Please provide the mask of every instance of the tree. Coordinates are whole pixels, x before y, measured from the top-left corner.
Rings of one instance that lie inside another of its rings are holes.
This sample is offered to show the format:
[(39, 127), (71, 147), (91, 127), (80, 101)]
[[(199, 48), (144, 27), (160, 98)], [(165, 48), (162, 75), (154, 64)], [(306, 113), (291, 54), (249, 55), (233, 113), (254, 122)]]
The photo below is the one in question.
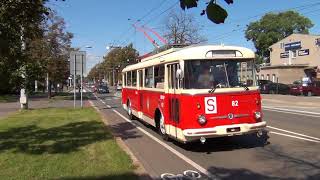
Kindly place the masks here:
[(23, 68), (25, 64), (27, 58), (25, 55), (24, 42), (34, 39), (42, 35), (42, 30), (40, 26), (41, 22), (45, 19), (45, 14), (49, 11), (43, 4), (47, 1), (39, 0), (29, 1), (19, 0), (11, 1), (5, 0), (0, 0), (0, 69), (0, 76), (1, 80), (0, 85), (0, 93), (6, 93), (14, 91), (19, 88), (22, 83), (23, 78), (22, 78), (24, 69)]
[[(122, 69), (128, 65), (136, 63), (138, 61), (136, 61), (139, 55), (136, 49), (134, 49), (132, 44), (127, 45), (129, 46), (113, 48), (104, 58), (103, 62), (96, 65), (92, 68), (88, 74), (88, 78), (91, 79), (101, 79), (99, 78), (104, 77), (100, 75), (105, 75), (106, 73), (110, 73), (109, 79), (112, 85), (113, 83), (114, 85), (113, 79), (116, 81), (121, 79), (120, 77)], [(115, 75), (113, 78), (113, 74)]]
[(287, 12), (275, 13), (269, 13), (265, 15), (259, 20), (255, 22), (250, 23), (247, 28), (245, 32), (245, 36), (248, 41), (252, 40), (257, 51), (257, 55), (265, 59), (270, 57), (269, 51), (269, 47), (273, 44), (286, 37), (294, 33), (299, 33), (308, 34), (311, 27), (313, 27), (311, 20), (301, 15), (297, 12), (291, 11), (285, 11)]
[(19, 0), (0, 0), (0, 80), (0, 93), (9, 93), (16, 92), (21, 86), (28, 87), (28, 77), (32, 77), (38, 74), (37, 70), (41, 69), (41, 66), (37, 66), (39, 62), (32, 62), (32, 60), (29, 52), (31, 44), (42, 38), (44, 34), (43, 23), (45, 22), (50, 9), (44, 5), (50, 0), (35, 0), (31, 1)]
[[(26, 51), (25, 71), (25, 75), (27, 80), (27, 86), (30, 91), (33, 87), (33, 83), (35, 80), (42, 81), (44, 85), (45, 79), (48, 76), (49, 86), (50, 87), (52, 83), (55, 87), (58, 83), (63, 85), (68, 77), (69, 75), (69, 70), (68, 55), (70, 51), (71, 47), (71, 38), (74, 36), (69, 32), (65, 32), (65, 24), (64, 19), (60, 17), (53, 11), (51, 11), (48, 16), (48, 19), (42, 23), (43, 35), (37, 39), (33, 39), (27, 42)], [(49, 90), (48, 96), (50, 99), (51, 95), (51, 88), (47, 89)]]
[[(48, 73), (49, 87), (53, 84), (56, 87), (58, 83), (62, 85), (65, 84), (66, 80), (69, 76), (69, 68), (68, 57), (71, 50), (71, 39), (73, 38), (73, 34), (65, 31), (65, 20), (61, 17), (57, 16), (55, 12), (51, 12), (48, 17), (48, 20), (46, 30), (44, 37), (44, 41), (47, 41), (48, 49), (48, 55), (46, 58), (46, 72)], [(48, 96), (50, 99), (51, 93), (51, 87), (49, 90)]]
[(204, 37), (200, 35), (200, 30), (201, 32), (200, 26), (195, 22), (194, 17), (189, 14), (188, 14), (181, 12), (177, 13), (177, 12), (172, 11), (169, 15), (165, 20), (165, 28), (164, 37), (168, 40), (169, 44), (195, 44), (207, 41)]

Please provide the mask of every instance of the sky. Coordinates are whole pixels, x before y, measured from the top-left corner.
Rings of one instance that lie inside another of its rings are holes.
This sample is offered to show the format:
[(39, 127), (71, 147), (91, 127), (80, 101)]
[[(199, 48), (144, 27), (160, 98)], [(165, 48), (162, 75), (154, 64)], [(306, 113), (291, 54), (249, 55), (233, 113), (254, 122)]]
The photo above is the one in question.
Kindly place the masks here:
[[(106, 47), (111, 45), (118, 46), (124, 46), (132, 42), (134, 46), (138, 51), (142, 55), (153, 50), (153, 46), (142, 33), (136, 30), (132, 25), (140, 19), (138, 24), (146, 26), (153, 29), (161, 35), (164, 31), (164, 24), (171, 11), (183, 11), (179, 5), (179, 0), (76, 0), (56, 1), (52, 0), (47, 5), (57, 12), (59, 16), (63, 17), (66, 23), (67, 31), (71, 32), (75, 35), (72, 41), (72, 46), (87, 51), (87, 70), (91, 69), (94, 65), (102, 61), (103, 56), (108, 52)], [(311, 34), (320, 34), (320, 0), (234, 0), (234, 4), (228, 5), (222, 0), (217, 0), (217, 3), (225, 8), (228, 12), (228, 16), (224, 24), (215, 24), (208, 20), (206, 16), (200, 16), (201, 11), (205, 8), (207, 0), (200, 0), (197, 8), (187, 9), (185, 12), (194, 16), (196, 22), (201, 29), (201, 34), (208, 39), (208, 44), (215, 44), (234, 45), (246, 47), (255, 50), (252, 42), (246, 40), (244, 34), (245, 27), (251, 22), (259, 20), (265, 13), (272, 12), (279, 12), (289, 10), (294, 10), (307, 17), (313, 22), (314, 26), (310, 31)], [(156, 37), (152, 36), (160, 45), (161, 43)], [(85, 48), (89, 46), (93, 48)]]

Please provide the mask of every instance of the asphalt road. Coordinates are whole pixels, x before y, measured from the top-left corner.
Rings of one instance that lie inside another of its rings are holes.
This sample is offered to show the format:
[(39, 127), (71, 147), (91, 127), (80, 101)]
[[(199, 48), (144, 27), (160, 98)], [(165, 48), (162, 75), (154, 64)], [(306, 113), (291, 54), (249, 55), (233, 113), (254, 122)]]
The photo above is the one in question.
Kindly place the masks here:
[(162, 139), (153, 128), (137, 120), (131, 121), (127, 118), (126, 112), (122, 108), (119, 94), (109, 93), (111, 94), (95, 94), (91, 101), (104, 113), (108, 120), (110, 128), (115, 132), (116, 136), (121, 137), (134, 154), (142, 164), (148, 173), (155, 179), (167, 178), (168, 179), (188, 179), (184, 173), (190, 176), (199, 176), (194, 171), (199, 172), (201, 179), (311, 179), (320, 179), (320, 114), (296, 112), (292, 111), (264, 109), (264, 120), (268, 121), (269, 138), (267, 144), (260, 142), (254, 136), (232, 137), (220, 138), (208, 140), (204, 145), (199, 142), (185, 145), (172, 141), (167, 142)]

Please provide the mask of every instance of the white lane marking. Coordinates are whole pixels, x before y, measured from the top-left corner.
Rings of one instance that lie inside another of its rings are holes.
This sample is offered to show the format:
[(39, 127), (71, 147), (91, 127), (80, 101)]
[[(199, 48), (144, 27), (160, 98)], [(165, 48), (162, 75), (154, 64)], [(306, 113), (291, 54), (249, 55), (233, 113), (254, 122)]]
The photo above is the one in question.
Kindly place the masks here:
[(282, 108), (278, 108), (267, 106), (263, 106), (263, 108), (275, 110), (285, 111), (298, 113), (302, 113), (316, 115), (320, 115), (320, 113), (316, 112), (306, 111), (298, 110), (290, 109)]
[(268, 132), (270, 133), (280, 135), (294, 138), (303, 140), (308, 141), (315, 142), (316, 143), (320, 143), (320, 141), (309, 139), (305, 138), (292, 135), (290, 135), (282, 133), (271, 131)]
[(319, 140), (320, 142), (320, 138), (318, 138), (310, 136), (303, 134), (290, 131), (274, 127), (270, 126), (267, 126), (267, 128), (268, 128), (281, 131), (297, 135), (304, 137), (306, 137), (312, 139)]
[(213, 174), (212, 174), (204, 168), (193, 161), (181, 153), (171, 147), (154, 136), (152, 135), (148, 132), (142, 128), (137, 126), (130, 120), (117, 111), (113, 109), (113, 111), (125, 120), (130, 123), (146, 135), (148, 136), (155, 141), (173, 153), (186, 162), (198, 170), (202, 173), (206, 175), (210, 178), (212, 178), (214, 177)]
[[(152, 135), (148, 132), (142, 128), (136, 125), (130, 120), (121, 114), (121, 113), (114, 109), (111, 110), (116, 113), (118, 115), (125, 120), (130, 123), (143, 133), (167, 149), (180, 158), (198, 170), (202, 173), (206, 175), (210, 178), (211, 178), (215, 179), (213, 174), (212, 174), (207, 170), (187, 157), (181, 153), (171, 147), (154, 136)], [(95, 97), (101, 101), (103, 101), (99, 98), (94, 94)], [(108, 105), (107, 105), (108, 108), (112, 107)], [(105, 105), (105, 102), (104, 103)]]
[(286, 111), (278, 110), (266, 108), (263, 108), (263, 110), (271, 111), (284, 113), (297, 115), (310, 117), (314, 117), (319, 118), (320, 116), (319, 114), (319, 116), (315, 115), (311, 115), (307, 114), (298, 113)]

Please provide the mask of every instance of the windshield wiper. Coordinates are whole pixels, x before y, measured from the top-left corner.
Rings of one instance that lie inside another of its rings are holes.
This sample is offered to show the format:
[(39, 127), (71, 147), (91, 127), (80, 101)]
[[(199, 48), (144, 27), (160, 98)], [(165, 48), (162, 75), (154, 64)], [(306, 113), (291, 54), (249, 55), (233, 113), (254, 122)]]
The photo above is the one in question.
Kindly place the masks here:
[(212, 88), (207, 92), (211, 93), (214, 93), (215, 89), (216, 91), (216, 86), (212, 86)]
[(211, 93), (215, 93), (214, 92), (217, 88), (217, 87), (221, 88), (222, 86), (220, 83), (214, 86), (212, 86), (212, 88), (207, 92)]
[(243, 87), (247, 92), (249, 89), (245, 84), (241, 83), (240, 82), (240, 86)]

